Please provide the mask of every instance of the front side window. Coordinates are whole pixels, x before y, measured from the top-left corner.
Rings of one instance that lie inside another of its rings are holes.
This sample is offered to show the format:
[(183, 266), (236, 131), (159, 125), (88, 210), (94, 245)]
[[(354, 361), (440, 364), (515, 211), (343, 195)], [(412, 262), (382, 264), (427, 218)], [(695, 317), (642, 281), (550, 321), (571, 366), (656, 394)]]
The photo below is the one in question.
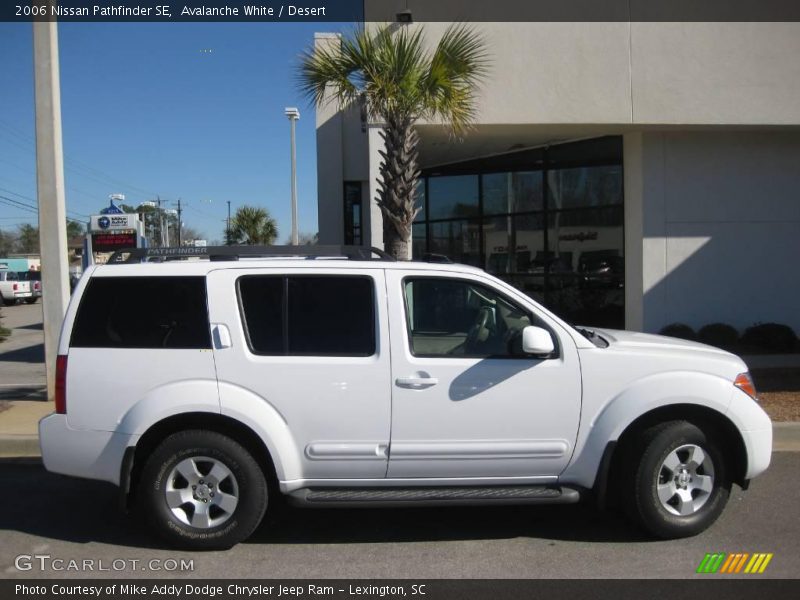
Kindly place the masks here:
[(238, 287), (241, 309), (249, 346), (253, 353), (263, 355), (338, 356), (372, 356), (376, 351), (374, 286), (371, 278), (360, 276), (273, 276), (249, 275), (239, 278)]
[(404, 283), (407, 322), (412, 353), (416, 356), (437, 357), (502, 358), (524, 358), (521, 346), (522, 328), (531, 325), (543, 326), (532, 315), (493, 290), (472, 281), (429, 277), (406, 279)]

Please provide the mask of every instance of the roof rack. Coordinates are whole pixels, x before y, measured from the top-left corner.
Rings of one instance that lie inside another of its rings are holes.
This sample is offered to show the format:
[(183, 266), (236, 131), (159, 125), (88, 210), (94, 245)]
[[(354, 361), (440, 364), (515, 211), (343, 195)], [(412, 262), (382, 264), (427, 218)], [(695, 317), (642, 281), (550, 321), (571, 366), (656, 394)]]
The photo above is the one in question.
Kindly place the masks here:
[(433, 263), (452, 264), (453, 262), (450, 258), (445, 255), (436, 253), (427, 253), (423, 255), (421, 260), (424, 262)]
[(266, 257), (305, 257), (309, 259), (322, 258), (345, 258), (351, 260), (371, 260), (394, 261), (395, 259), (380, 249), (362, 246), (344, 245), (312, 245), (288, 246), (228, 246), (145, 248), (131, 248), (114, 251), (107, 264), (127, 264), (141, 262), (160, 262), (196, 258), (207, 258), (212, 261), (236, 261), (243, 257), (251, 258)]

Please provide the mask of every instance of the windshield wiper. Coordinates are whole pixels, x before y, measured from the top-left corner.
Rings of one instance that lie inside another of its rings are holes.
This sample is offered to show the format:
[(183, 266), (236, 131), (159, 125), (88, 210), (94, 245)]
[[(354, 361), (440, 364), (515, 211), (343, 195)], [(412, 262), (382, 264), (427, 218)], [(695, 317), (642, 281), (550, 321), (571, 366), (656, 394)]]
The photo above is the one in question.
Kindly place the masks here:
[(594, 331), (586, 328), (573, 326), (573, 328), (595, 345), (595, 346), (603, 348), (607, 347), (609, 345), (608, 342)]

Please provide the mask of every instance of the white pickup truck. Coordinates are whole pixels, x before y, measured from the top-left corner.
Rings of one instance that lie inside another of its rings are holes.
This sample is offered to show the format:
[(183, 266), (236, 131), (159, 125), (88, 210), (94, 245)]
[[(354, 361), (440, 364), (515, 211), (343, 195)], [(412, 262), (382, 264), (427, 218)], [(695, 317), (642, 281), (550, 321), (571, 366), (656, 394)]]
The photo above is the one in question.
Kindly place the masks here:
[(16, 272), (10, 270), (4, 266), (0, 266), (0, 301), (7, 306), (15, 305), (19, 300), (28, 300), (34, 297), (31, 287), (31, 281), (21, 281)]

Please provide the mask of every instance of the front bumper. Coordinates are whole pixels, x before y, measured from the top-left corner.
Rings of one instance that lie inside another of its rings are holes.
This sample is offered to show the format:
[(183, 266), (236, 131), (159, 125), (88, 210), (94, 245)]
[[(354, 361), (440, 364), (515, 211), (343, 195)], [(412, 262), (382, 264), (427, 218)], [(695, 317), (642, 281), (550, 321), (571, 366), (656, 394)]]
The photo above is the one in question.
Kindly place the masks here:
[(54, 413), (40, 420), (39, 425), (40, 447), (45, 468), (49, 471), (56, 473), (84, 478), (106, 481), (119, 485), (121, 469), (126, 448), (135, 445), (140, 436), (110, 432), (87, 430), (75, 430), (68, 427), (66, 415)]
[(769, 417), (759, 404), (742, 391), (735, 387), (727, 415), (738, 428), (743, 440), (747, 456), (747, 467), (745, 472), (744, 479), (749, 480), (763, 473), (769, 466), (772, 453), (772, 440), (773, 436), (772, 423)]

